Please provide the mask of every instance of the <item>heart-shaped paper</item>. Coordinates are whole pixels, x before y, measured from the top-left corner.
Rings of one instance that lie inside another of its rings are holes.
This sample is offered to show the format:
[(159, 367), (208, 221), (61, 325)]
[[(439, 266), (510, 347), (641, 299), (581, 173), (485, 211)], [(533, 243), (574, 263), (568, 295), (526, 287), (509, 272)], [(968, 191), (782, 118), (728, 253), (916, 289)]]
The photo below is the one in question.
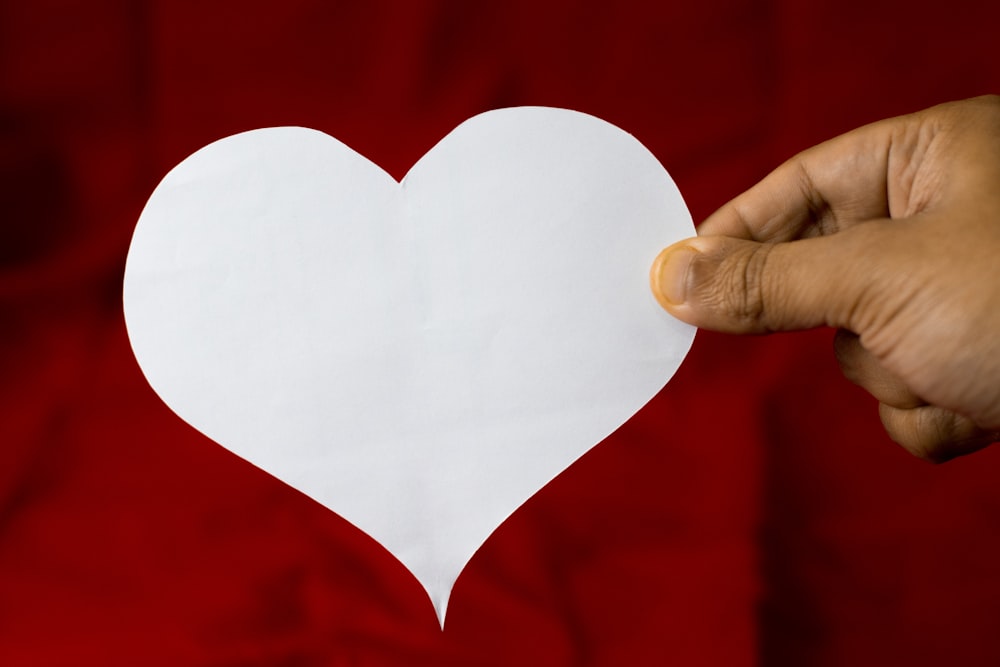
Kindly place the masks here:
[(215, 142), (187, 158), (161, 181), (141, 214), (127, 259), (123, 298), (128, 331), (136, 357), (151, 386), (179, 416), (215, 441), (323, 504), (372, 536), (405, 565), (427, 589), (441, 622), (457, 575), (491, 532), (523, 502), (642, 407), (674, 373), (693, 341), (694, 329), (671, 318), (656, 304), (648, 289), (648, 268), (660, 248), (695, 232), (677, 187), (655, 157), (632, 136), (597, 118), (564, 109), (524, 107), (487, 112), (461, 124), (412, 167), (401, 183), (338, 141), (313, 129), (286, 127), (250, 131)]

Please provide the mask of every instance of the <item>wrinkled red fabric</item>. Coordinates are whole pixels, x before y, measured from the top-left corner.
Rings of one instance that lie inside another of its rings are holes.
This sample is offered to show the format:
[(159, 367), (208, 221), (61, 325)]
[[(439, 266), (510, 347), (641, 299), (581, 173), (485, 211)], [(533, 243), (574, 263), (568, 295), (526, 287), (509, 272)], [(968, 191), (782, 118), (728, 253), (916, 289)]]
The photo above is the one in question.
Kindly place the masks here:
[(289, 124), (314, 127), (339, 138), (398, 177), (457, 122), (491, 108), (528, 104), (574, 108), (603, 118), (638, 136), (670, 170), (698, 220), (798, 150), (869, 121), (1000, 88), (995, 41), (1000, 5), (969, 0), (930, 4), (852, 0), (590, 3), (561, 0), (508, 0), (504, 3), (438, 2), (18, 2), (0, 2), (0, 666), (609, 665), (1000, 665), (1000, 447), (938, 468), (912, 459), (882, 435), (873, 400), (841, 379), (830, 351), (830, 331), (744, 339), (701, 332), (681, 371), (647, 407), (518, 510), (485, 544), (457, 581), (443, 634), (418, 583), (374, 542), (332, 513), (202, 437), (169, 411), (146, 385), (129, 350), (121, 310), (121, 272), (132, 228), (151, 189), (174, 164), (209, 141), (246, 129)]

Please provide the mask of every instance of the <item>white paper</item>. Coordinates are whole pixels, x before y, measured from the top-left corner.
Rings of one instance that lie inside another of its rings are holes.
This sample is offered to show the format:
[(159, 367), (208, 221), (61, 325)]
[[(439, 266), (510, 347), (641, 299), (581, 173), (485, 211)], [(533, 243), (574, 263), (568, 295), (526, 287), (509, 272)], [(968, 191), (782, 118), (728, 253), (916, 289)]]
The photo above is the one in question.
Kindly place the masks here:
[(442, 625), (451, 588), (463, 567), (498, 525), (535, 492), (643, 407), (675, 372), (693, 341), (694, 329), (662, 312), (648, 288), (648, 268), (661, 247), (694, 234), (692, 220), (673, 181), (654, 156), (629, 134), (597, 118), (569, 110), (523, 107), (488, 112), (464, 122), (421, 159), (400, 183), (343, 144), (318, 131), (293, 126), (255, 130), (214, 142), (179, 164), (160, 182), (140, 217), (128, 256), (124, 287), (125, 318), (135, 355), (151, 386), (178, 415), (210, 438), (333, 510), (377, 540), (408, 568), (426, 589)]

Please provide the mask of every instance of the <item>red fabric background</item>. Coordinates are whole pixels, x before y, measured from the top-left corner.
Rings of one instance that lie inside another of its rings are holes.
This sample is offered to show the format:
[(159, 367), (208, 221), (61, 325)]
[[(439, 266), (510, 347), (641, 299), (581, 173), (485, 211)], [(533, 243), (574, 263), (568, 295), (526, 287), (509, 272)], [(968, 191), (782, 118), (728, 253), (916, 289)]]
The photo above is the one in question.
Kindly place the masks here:
[(486, 2), (16, 2), (0, 6), (0, 666), (528, 665), (1000, 665), (1000, 448), (937, 468), (912, 459), (881, 435), (873, 401), (838, 377), (827, 331), (745, 340), (701, 332), (680, 373), (648, 407), (520, 509), (483, 547), (457, 582), (443, 634), (418, 584), (374, 543), (334, 515), (195, 433), (162, 405), (142, 379), (126, 342), (120, 304), (121, 273), (130, 233), (145, 199), (170, 166), (209, 141), (244, 129), (281, 124), (306, 125), (331, 133), (398, 176), (459, 121), (490, 108), (528, 104), (563, 106), (595, 114), (633, 133), (662, 159), (699, 220), (797, 150), (868, 121), (1000, 88), (996, 40), (1000, 5), (973, 0), (929, 4), (859, 0), (614, 3), (526, 0)]

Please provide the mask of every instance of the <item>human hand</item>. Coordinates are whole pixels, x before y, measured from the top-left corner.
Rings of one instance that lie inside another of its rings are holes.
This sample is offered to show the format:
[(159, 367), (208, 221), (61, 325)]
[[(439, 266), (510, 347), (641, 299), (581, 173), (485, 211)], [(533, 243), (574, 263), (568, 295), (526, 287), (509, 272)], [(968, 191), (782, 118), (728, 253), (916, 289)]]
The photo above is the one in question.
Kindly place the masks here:
[(1000, 95), (935, 106), (922, 112), (873, 123), (810, 149), (787, 161), (757, 185), (719, 209), (699, 227), (699, 237), (674, 244), (661, 253), (652, 267), (651, 282), (656, 299), (673, 315), (696, 326), (729, 333), (765, 333), (827, 326), (838, 327), (834, 349), (844, 375), (877, 398), (884, 428), (893, 439), (918, 456), (937, 462), (980, 449), (1000, 438)]

